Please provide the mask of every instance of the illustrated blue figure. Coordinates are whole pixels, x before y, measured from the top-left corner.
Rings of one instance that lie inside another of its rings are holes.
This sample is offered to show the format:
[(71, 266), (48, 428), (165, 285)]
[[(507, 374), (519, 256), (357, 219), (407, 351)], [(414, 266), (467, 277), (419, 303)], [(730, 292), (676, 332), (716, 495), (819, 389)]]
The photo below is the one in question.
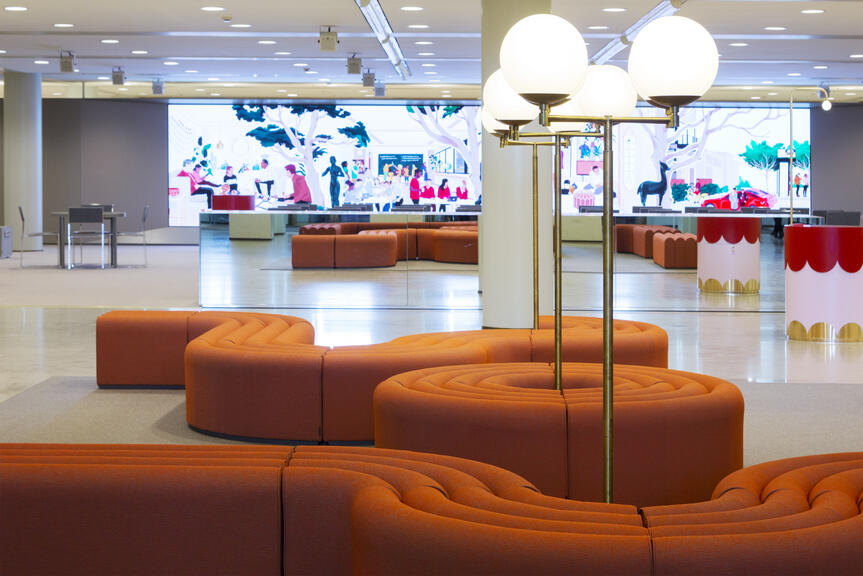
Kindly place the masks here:
[(586, 141), (583, 141), (579, 148), (579, 154), (581, 159), (585, 159), (590, 157), (591, 153), (590, 147)]
[(330, 175), (330, 185), (331, 207), (335, 208), (339, 206), (340, 187), (339, 178), (344, 175), (342, 169), (338, 164), (335, 156), (330, 156), (330, 164), (327, 169), (323, 172), (322, 176)]

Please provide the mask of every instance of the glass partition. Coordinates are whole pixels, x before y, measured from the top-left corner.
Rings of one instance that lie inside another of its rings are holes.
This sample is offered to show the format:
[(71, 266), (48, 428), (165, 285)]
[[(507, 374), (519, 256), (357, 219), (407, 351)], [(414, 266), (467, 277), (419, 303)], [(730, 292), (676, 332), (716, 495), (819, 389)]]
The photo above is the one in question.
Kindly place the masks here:
[(476, 214), (462, 215), (424, 214), (420, 213), (304, 212), (280, 210), (265, 212), (207, 212), (200, 215), (200, 305), (204, 307), (281, 308), (446, 308), (477, 309), (481, 306), (478, 290), (478, 219)]

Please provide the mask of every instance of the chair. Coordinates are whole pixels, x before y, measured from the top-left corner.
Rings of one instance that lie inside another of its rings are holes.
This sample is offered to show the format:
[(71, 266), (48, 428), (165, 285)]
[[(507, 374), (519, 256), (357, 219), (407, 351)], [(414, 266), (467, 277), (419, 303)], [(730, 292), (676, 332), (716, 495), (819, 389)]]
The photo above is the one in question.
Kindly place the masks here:
[[(105, 241), (104, 211), (102, 206), (85, 206), (83, 207), (70, 207), (67, 222), (67, 242), (70, 252), (70, 265), (74, 267), (72, 260), (74, 253), (73, 247), (76, 240), (81, 248), (81, 260), (83, 263), (83, 244), (90, 239), (98, 238), (100, 244), (101, 268), (105, 268), (105, 259), (104, 255)], [(72, 225), (79, 225), (73, 232)], [(91, 226), (98, 225), (98, 230)]]
[(143, 267), (147, 267), (148, 262), (147, 255), (147, 238), (146, 234), (147, 230), (146, 226), (150, 211), (150, 206), (149, 204), (144, 207), (141, 219), (141, 228), (140, 232), (119, 232), (114, 235), (118, 237), (140, 237), (144, 252), (144, 262)]
[(26, 233), (26, 222), (22, 206), (18, 205), (18, 209), (21, 222), (21, 241), (19, 259), (19, 267), (23, 269), (24, 240), (25, 238), (40, 237), (44, 238), (53, 236), (59, 238), (59, 233), (49, 232)]

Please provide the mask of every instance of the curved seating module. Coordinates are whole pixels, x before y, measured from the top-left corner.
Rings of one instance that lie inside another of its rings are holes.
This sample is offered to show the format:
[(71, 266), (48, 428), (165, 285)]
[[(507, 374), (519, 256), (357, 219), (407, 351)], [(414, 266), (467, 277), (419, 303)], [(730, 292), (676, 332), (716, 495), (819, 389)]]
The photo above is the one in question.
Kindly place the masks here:
[[(380, 344), (328, 348), (313, 345), (313, 328), (305, 320), (286, 316), (232, 312), (179, 312), (115, 311), (100, 316), (97, 322), (97, 380), (100, 387), (125, 386), (187, 386), (187, 422), (200, 431), (256, 439), (320, 441), (373, 441), (373, 391), (380, 382), (402, 372), (440, 366), (500, 362), (548, 362), (553, 356), (553, 337), (549, 318), (541, 318), (541, 330), (485, 330), (411, 335)], [(667, 367), (667, 335), (660, 327), (641, 322), (615, 321), (615, 358), (620, 362)], [(565, 317), (563, 335), (565, 361), (599, 362), (602, 358), (602, 320), (597, 318)]]
[(668, 233), (656, 233), (653, 237), (653, 259), (655, 263), (665, 268), (689, 269), (697, 268), (697, 240), (694, 234)]
[(712, 501), (638, 510), (632, 506), (564, 500), (544, 495), (521, 477), (491, 465), (446, 456), (371, 448), (331, 447), (0, 445), (0, 491), (4, 496), (3, 520), (0, 524), (0, 566), (19, 576), (62, 573), (72, 576), (107, 573), (208, 575), (213, 574), (328, 574), (336, 576), (363, 574), (503, 574), (678, 576), (757, 574), (856, 576), (863, 562), (863, 514), (863, 453), (821, 455), (770, 462), (735, 472), (718, 483)]
[[(381, 383), (374, 392), (375, 446), (451, 455), (478, 460), (506, 468), (529, 479), (546, 494), (582, 500), (602, 500), (602, 367), (598, 364), (564, 364), (563, 394), (553, 389), (553, 366), (536, 363), (442, 367), (400, 374)], [(641, 366), (615, 365), (615, 418), (615, 501), (639, 506), (699, 501), (708, 497), (719, 479), (742, 466), (744, 401), (739, 390), (729, 382), (697, 374)]]

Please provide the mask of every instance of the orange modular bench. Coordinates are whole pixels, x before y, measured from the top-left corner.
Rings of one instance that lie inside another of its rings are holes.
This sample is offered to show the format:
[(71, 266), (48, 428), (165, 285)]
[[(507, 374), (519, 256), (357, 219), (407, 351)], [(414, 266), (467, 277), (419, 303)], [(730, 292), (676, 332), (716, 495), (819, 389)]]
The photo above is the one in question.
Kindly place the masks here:
[[(675, 233), (679, 231), (675, 228), (664, 226), (658, 226), (639, 224), (615, 224), (614, 229), (614, 240), (616, 253), (638, 253), (644, 257), (648, 249), (646, 245), (647, 241), (652, 239), (653, 233)], [(638, 231), (638, 236), (636, 240), (636, 231)], [(648, 230), (650, 233), (650, 238), (648, 238)]]
[(546, 496), (519, 475), (490, 465), (442, 455), (356, 447), (296, 447), (105, 445), (23, 445), (0, 445), (0, 492), (3, 496), (3, 513), (0, 517), (0, 567), (15, 576), (115, 574), (209, 576), (213, 574), (297, 575), (438, 574), (693, 576), (738, 575), (858, 575), (863, 564), (863, 514), (863, 453), (820, 455), (769, 462), (735, 472), (718, 483), (711, 501), (638, 509), (628, 505), (582, 502)]
[(656, 233), (653, 237), (653, 259), (655, 263), (665, 268), (686, 269), (697, 269), (697, 238), (694, 234), (666, 233)]
[[(420, 451), (470, 458), (500, 466), (525, 477), (546, 494), (580, 500), (602, 500), (602, 366), (598, 364), (564, 364), (563, 395), (554, 389), (553, 366), (538, 363), (455, 366), (414, 371), (394, 376), (377, 386), (374, 396), (375, 446)], [(735, 385), (709, 376), (642, 366), (616, 365), (614, 415), (615, 501), (641, 506), (700, 501), (709, 497), (717, 482), (743, 465), (743, 397)]]
[[(314, 345), (314, 330), (306, 320), (287, 316), (233, 312), (155, 311), (113, 311), (97, 319), (97, 381), (100, 387), (186, 387), (187, 423), (200, 431), (248, 438), (315, 441), (373, 441), (373, 391), (380, 382), (402, 372), (440, 366), (500, 362), (548, 362), (553, 356), (552, 318), (541, 318), (540, 330), (484, 330), (410, 335), (381, 344), (327, 348)], [(615, 359), (624, 363), (667, 367), (667, 333), (656, 325), (618, 320), (615, 324)], [(599, 362), (602, 358), (602, 320), (598, 318), (564, 317), (563, 354), (565, 361)]]
[[(442, 262), (476, 264), (478, 260), (478, 230), (476, 221), (463, 222), (407, 223), (350, 223), (312, 224), (301, 227), (299, 233), (292, 237), (292, 267), (297, 268), (337, 268), (383, 266), (394, 266), (397, 260), (411, 260), (422, 259)], [(378, 237), (395, 235), (396, 245), (394, 261), (387, 241), (379, 240), (375, 244), (363, 238), (369, 236)], [(334, 257), (330, 257), (326, 249), (329, 245), (320, 238), (332, 238)], [(351, 258), (336, 258), (340, 245), (343, 252), (351, 251)]]
[(644, 258), (653, 258), (653, 239), (654, 235), (659, 233), (668, 234), (679, 234), (679, 230), (665, 226), (636, 226), (632, 231), (632, 252)]

